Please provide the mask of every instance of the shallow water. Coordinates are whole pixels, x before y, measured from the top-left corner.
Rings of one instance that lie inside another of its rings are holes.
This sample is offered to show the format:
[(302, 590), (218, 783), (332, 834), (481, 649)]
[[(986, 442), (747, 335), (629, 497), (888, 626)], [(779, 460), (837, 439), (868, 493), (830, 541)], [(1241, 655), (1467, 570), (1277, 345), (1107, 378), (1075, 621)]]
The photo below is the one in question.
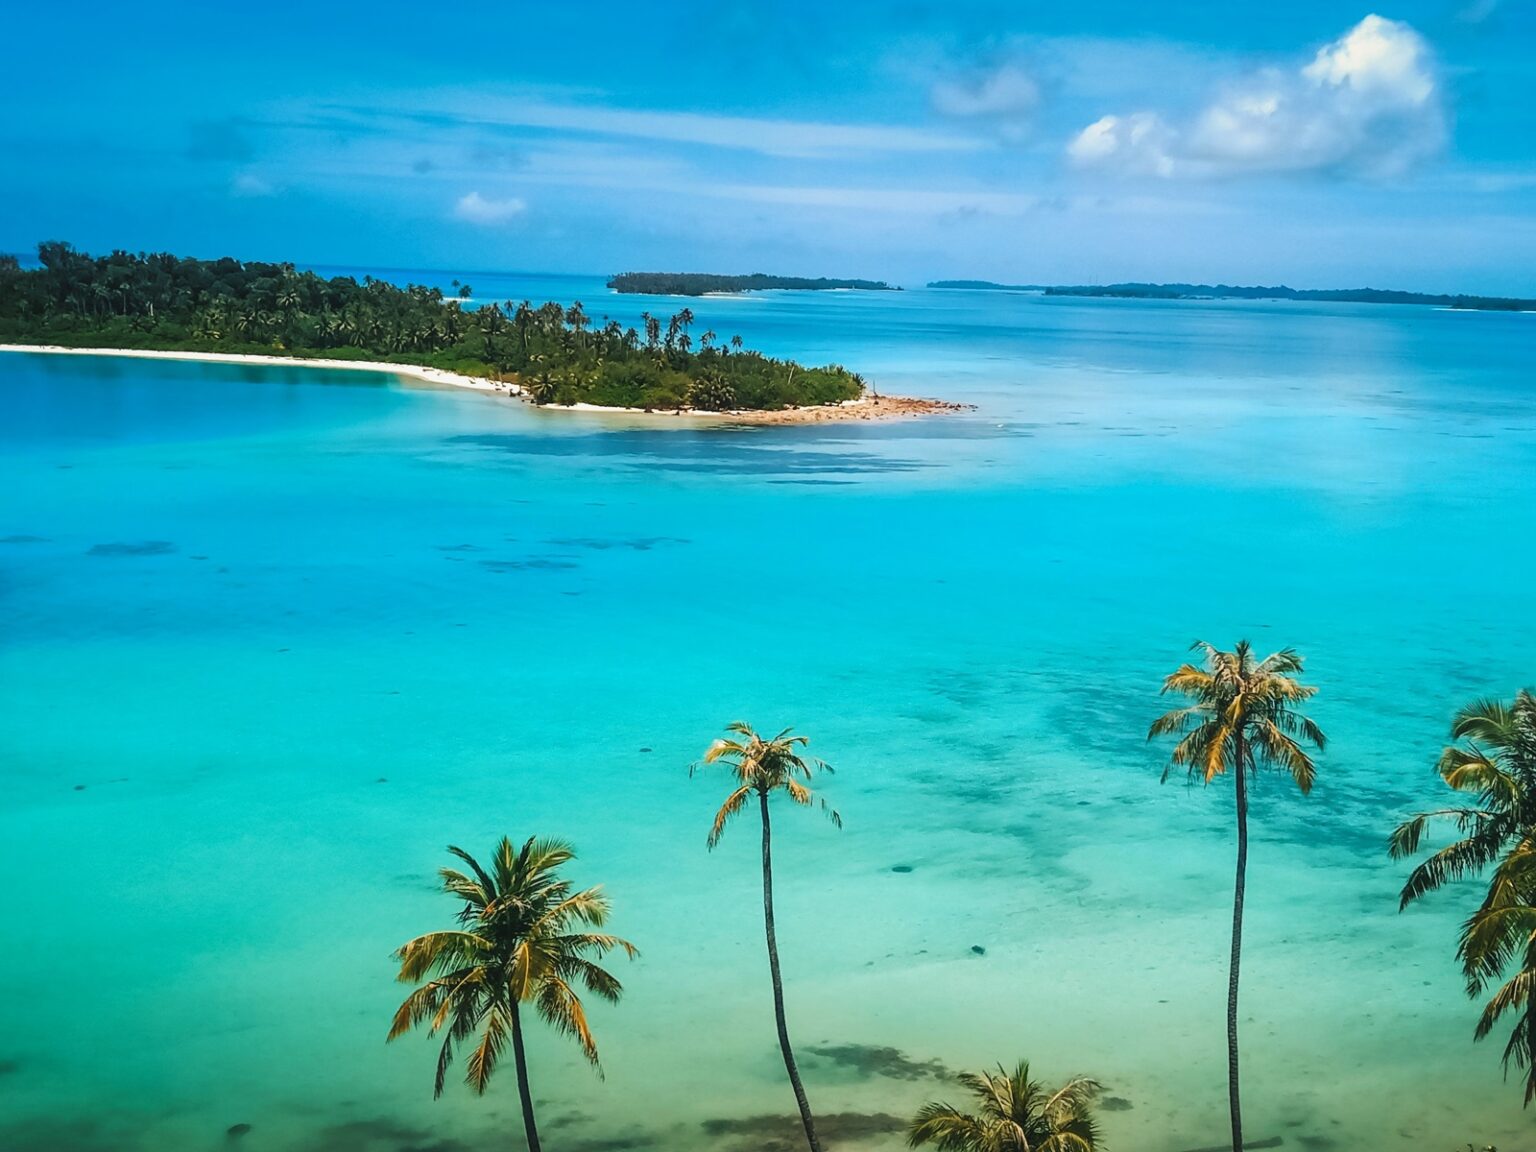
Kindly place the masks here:
[[(531, 1055), (550, 1149), (772, 1149), (793, 1106), (774, 1047), (751, 824), (707, 854), (702, 839), (725, 785), (686, 768), (727, 720), (797, 726), (839, 771), (826, 785), (847, 826), (788, 811), (777, 822), (781, 936), (793, 1030), (830, 1147), (899, 1148), (894, 1121), (947, 1089), (935, 1074), (1028, 1056), (1046, 1079), (1090, 1072), (1121, 1102), (1103, 1117), (1114, 1148), (1164, 1152), (1220, 1143), (1225, 1129), (1224, 991), (1232, 848), (1228, 791), (1157, 782), (1165, 751), (1144, 743), (1160, 680), (1195, 636), (1302, 648), (1331, 746), (1309, 799), (1266, 779), (1256, 803), (1243, 1005), (1247, 1131), (1303, 1150), (1523, 1145), (1531, 1129), (1455, 978), (1454, 937), (1470, 888), (1399, 916), (1384, 835), (1405, 811), (1439, 800), (1431, 766), (1456, 706), (1533, 680), (1536, 635), (1524, 617), (1536, 540), (1533, 318), (1391, 307), (1051, 300), (1010, 294), (918, 291), (690, 301), (699, 323), (768, 350), (845, 363), (885, 388), (976, 402), (967, 416), (863, 427), (712, 429), (530, 411), (506, 400), (363, 374), (18, 355), (0, 357), (1, 756), (8, 772), (0, 845), (11, 945), (0, 953), (0, 1149), (394, 1151), (518, 1146), (512, 1069), (479, 1101), (456, 1086), (434, 1104), (428, 1040), (382, 1041), (395, 1002), (389, 951), (454, 911), (432, 884), (450, 841), (484, 854), (499, 835), (562, 834), (579, 845), (576, 879), (607, 884), (618, 930), (642, 946), (621, 1007), (594, 1011), (607, 1079), (593, 1077), (567, 1043), (538, 1034)], [(480, 295), (579, 298), (625, 321), (676, 302), (610, 297), (591, 279), (466, 276)]]

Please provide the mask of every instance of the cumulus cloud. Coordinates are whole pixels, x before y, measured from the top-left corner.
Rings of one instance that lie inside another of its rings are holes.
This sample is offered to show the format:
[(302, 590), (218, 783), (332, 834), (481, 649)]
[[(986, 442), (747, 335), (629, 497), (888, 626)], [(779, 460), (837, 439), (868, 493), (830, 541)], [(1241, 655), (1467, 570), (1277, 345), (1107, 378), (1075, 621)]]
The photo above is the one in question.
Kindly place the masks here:
[(1235, 83), (1190, 119), (1172, 119), (1153, 111), (1105, 116), (1082, 130), (1068, 145), (1068, 155), (1078, 166), (1169, 178), (1225, 177), (1273, 172), (1343, 172), (1376, 177), (1396, 175), (1438, 150), (1445, 140), (1445, 118), (1432, 52), (1423, 37), (1409, 25), (1371, 14), (1340, 38), (1320, 48), (1310, 63), (1294, 71), (1266, 69)]
[(495, 225), (505, 223), (521, 215), (526, 209), (526, 203), (520, 198), (493, 199), (484, 197), (477, 191), (471, 191), (456, 202), (453, 214), (459, 219), (482, 225)]
[(1018, 63), (1008, 62), (966, 76), (941, 80), (933, 85), (930, 95), (934, 110), (948, 117), (984, 122), (993, 126), (1007, 138), (1022, 138), (1027, 132), (1041, 99), (1040, 87), (1032, 75)]

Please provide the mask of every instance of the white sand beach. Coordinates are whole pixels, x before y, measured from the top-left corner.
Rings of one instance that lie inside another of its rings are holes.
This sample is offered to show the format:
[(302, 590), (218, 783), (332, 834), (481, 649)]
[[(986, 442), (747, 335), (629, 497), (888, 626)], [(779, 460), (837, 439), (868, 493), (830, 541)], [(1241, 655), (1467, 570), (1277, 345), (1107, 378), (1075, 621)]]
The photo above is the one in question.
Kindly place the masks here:
[[(391, 374), (428, 383), (516, 397), (531, 404), (525, 391), (517, 384), (461, 374), (430, 367), (402, 363), (252, 354), (101, 348), (81, 348), (52, 345), (0, 344), (0, 352), (123, 357), (144, 359), (365, 371)], [(931, 399), (866, 394), (861, 398), (839, 404), (775, 410), (710, 411), (695, 409), (648, 409), (607, 407), (585, 403), (539, 406), (548, 410), (594, 414), (623, 414), (666, 417), (686, 416), (742, 424), (778, 425), (900, 418), (967, 410), (971, 406)]]

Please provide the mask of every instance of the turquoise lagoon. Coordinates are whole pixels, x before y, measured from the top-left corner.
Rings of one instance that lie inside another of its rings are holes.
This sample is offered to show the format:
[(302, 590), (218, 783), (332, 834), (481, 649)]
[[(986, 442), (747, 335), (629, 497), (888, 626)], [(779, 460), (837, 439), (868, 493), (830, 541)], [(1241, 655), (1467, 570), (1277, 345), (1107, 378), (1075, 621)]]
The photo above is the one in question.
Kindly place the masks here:
[[(533, 411), (503, 399), (366, 374), (29, 355), (0, 356), (0, 603), (3, 607), (0, 850), (8, 932), (0, 960), (0, 1148), (86, 1152), (462, 1150), (521, 1146), (511, 1068), (482, 1100), (455, 1085), (434, 1104), (429, 1040), (383, 1041), (397, 999), (390, 950), (454, 912), (433, 884), (449, 842), (486, 853), (499, 835), (563, 834), (579, 846), (576, 879), (607, 884), (618, 930), (641, 945), (622, 1006), (594, 1012), (607, 1079), (541, 1032), (531, 1054), (550, 1149), (775, 1149), (793, 1108), (774, 1046), (751, 824), (707, 854), (703, 837), (725, 783), (686, 769), (727, 720), (798, 727), (839, 771), (826, 785), (847, 826), (795, 811), (779, 819), (780, 915), (792, 1029), (831, 1148), (897, 1149), (896, 1121), (947, 1088), (937, 1074), (1028, 1056), (1046, 1079), (1089, 1072), (1108, 1084), (1112, 1148), (1166, 1152), (1221, 1143), (1225, 1131), (1224, 992), (1232, 846), (1229, 790), (1158, 783), (1165, 750), (1144, 743), (1160, 680), (1194, 637), (1302, 648), (1331, 745), (1311, 798), (1266, 779), (1256, 807), (1243, 1008), (1248, 1132), (1303, 1151), (1526, 1146), (1532, 1128), (1456, 980), (1452, 948), (1470, 887), (1400, 916), (1385, 834), (1405, 811), (1440, 800), (1431, 767), (1458, 704), (1536, 681), (1529, 584), (1536, 565), (1536, 318), (1390, 307), (1062, 300), (1011, 294), (916, 291), (692, 300), (698, 324), (774, 352), (848, 364), (888, 390), (972, 401), (974, 413), (900, 424), (741, 429)], [(480, 297), (558, 297), (625, 320), (682, 303), (609, 296), (596, 279), (468, 276)]]

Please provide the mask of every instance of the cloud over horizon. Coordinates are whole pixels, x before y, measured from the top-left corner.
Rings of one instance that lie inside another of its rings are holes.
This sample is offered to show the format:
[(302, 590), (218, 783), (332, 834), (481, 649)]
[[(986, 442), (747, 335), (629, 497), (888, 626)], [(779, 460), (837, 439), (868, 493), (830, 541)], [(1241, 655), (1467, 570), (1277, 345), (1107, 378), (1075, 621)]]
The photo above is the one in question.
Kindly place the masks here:
[(1018, 61), (1006, 61), (1000, 64), (934, 82), (930, 91), (930, 101), (935, 112), (952, 119), (986, 124), (994, 128), (1006, 141), (1017, 142), (1029, 134), (1042, 99), (1040, 85), (1032, 74)]
[(516, 197), (502, 199), (486, 198), (477, 191), (470, 191), (456, 202), (453, 214), (458, 219), (479, 225), (497, 225), (505, 223), (523, 214), (527, 207), (525, 200)]
[(1294, 71), (1266, 68), (1234, 82), (1192, 117), (1176, 119), (1151, 110), (1105, 115), (1079, 132), (1067, 146), (1068, 157), (1078, 168), (1163, 178), (1221, 178), (1270, 173), (1340, 173), (1375, 178), (1397, 175), (1439, 151), (1446, 138), (1446, 117), (1434, 56), (1428, 42), (1410, 25), (1370, 14), (1341, 37), (1319, 49), (1310, 63)]

